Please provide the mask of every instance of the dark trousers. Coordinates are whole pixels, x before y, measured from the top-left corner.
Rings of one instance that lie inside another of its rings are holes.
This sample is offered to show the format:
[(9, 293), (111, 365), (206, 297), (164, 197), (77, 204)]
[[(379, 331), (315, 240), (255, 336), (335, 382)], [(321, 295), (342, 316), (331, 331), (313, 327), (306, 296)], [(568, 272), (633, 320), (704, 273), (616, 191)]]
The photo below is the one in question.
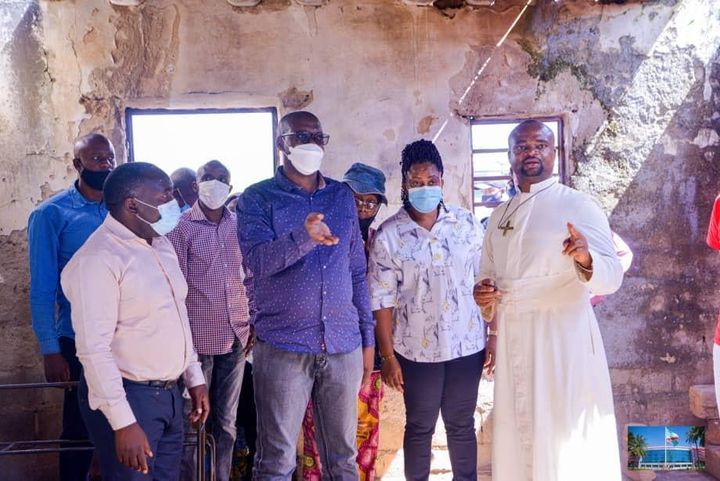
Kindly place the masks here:
[[(79, 408), (77, 387), (65, 391), (64, 395), (61, 440), (88, 440), (88, 434)], [(61, 452), (59, 456), (60, 481), (86, 481), (93, 455), (92, 451), (72, 451), (68, 452)], [(69, 366), (71, 381), (78, 381), (81, 376), (82, 367), (77, 357), (74, 339), (60, 336), (59, 341), (61, 352)]]
[(183, 405), (181, 393), (178, 386), (168, 389), (143, 385), (127, 381), (123, 382), (127, 398), (138, 423), (145, 433), (154, 457), (148, 459), (149, 474), (145, 475), (120, 464), (117, 458), (115, 443), (115, 434), (103, 413), (98, 410), (91, 410), (87, 401), (87, 384), (83, 378), (80, 385), (80, 407), (99, 460), (103, 481), (175, 481), (179, 479), (184, 437), (183, 420)]
[(238, 406), (236, 424), (238, 432), (238, 441), (235, 445), (239, 445), (245, 448), (238, 451), (234, 468), (238, 474), (237, 481), (251, 481), (252, 475), (253, 460), (256, 450), (257, 429), (256, 408), (254, 400), (254, 394), (252, 368), (251, 362), (246, 362), (239, 402)]
[(443, 362), (434, 363), (416, 362), (404, 358), (396, 353), (402, 371), (404, 383), (404, 399), (406, 411), (406, 423), (403, 443), (405, 464), (405, 476), (407, 481), (425, 481), (429, 479), (430, 471), (432, 437), (434, 433), (439, 412), (441, 413), (446, 430), (449, 454), (453, 473), (453, 481), (477, 481), (477, 445), (474, 421), (480, 379), (485, 356), (485, 350), (475, 354)]
[[(216, 475), (217, 481), (229, 481), (233, 459), (234, 447), (237, 434), (236, 419), (244, 372), (245, 358), (242, 344), (236, 339), (231, 352), (220, 355), (198, 355), (200, 361), (210, 397), (210, 415), (206, 426), (212, 434), (215, 440), (216, 466)], [(181, 471), (181, 479), (191, 481), (196, 479), (197, 452), (195, 447), (186, 447), (183, 459), (183, 465)], [(192, 429), (188, 417), (192, 409), (192, 402), (187, 398), (184, 403), (186, 429), (189, 433)]]

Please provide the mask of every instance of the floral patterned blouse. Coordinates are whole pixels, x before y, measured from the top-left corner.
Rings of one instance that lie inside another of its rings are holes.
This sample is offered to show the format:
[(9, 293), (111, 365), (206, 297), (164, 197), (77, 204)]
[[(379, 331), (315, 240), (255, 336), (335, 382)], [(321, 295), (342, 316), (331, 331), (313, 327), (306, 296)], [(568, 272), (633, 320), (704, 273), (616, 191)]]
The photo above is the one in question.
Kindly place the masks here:
[(395, 351), (407, 359), (417, 362), (442, 362), (474, 354), (485, 348), (485, 327), (478, 307), (473, 298), (473, 287), (478, 280), (481, 251), (484, 232), (482, 226), (469, 211), (458, 207), (442, 205), (436, 222), (430, 231), (417, 224), (403, 208), (383, 223), (378, 230), (371, 245), (368, 272), (372, 309), (393, 308), (393, 341)]

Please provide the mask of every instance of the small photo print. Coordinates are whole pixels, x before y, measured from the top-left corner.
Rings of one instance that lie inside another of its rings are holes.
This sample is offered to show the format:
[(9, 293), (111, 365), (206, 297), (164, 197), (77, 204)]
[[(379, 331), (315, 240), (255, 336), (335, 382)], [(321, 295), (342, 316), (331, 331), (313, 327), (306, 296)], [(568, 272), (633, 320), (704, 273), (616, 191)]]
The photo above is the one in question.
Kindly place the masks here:
[(627, 441), (628, 457), (628, 468), (632, 470), (644, 470), (667, 471), (673, 470), (700, 471), (704, 470), (705, 464), (705, 427), (701, 426), (628, 426), (628, 437)]

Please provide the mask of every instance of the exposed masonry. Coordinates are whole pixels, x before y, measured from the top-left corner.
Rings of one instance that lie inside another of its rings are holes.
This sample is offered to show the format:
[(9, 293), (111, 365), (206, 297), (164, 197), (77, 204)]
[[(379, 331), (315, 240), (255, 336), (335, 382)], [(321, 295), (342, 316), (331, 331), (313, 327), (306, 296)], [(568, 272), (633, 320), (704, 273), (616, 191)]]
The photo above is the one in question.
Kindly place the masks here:
[[(482, 7), (482, 2), (386, 0), (311, 1), (279, 0), (217, 2), (160, 0), (125, 7), (100, 0), (89, 2), (13, 0), (0, 6), (0, 113), (0, 338), (6, 348), (0, 352), (0, 383), (43, 379), (39, 355), (29, 324), (25, 220), (34, 205), (72, 183), (71, 146), (75, 136), (97, 129), (111, 136), (121, 160), (125, 155), (124, 114), (125, 107), (238, 107), (276, 106), (280, 112), (304, 107), (318, 113), (333, 140), (328, 147), (327, 174), (338, 177), (350, 163), (363, 160), (387, 171), (390, 206), (380, 215), (387, 216), (399, 207), (399, 152), (409, 140), (436, 136), (446, 165), (445, 183), (448, 202), (471, 205), (469, 118), (563, 114), (575, 172), (572, 181), (576, 187), (596, 195), (611, 216), (611, 225), (635, 251), (635, 261), (622, 289), (597, 308), (611, 368), (620, 433), (627, 422), (680, 424), (694, 421), (687, 402), (688, 386), (712, 382), (710, 354), (717, 310), (718, 255), (703, 247), (706, 223), (718, 186), (720, 152), (720, 13), (710, 0), (688, 0), (601, 6), (586, 2), (538, 2), (526, 11), (501, 47), (495, 47), (526, 4), (520, 0)], [(60, 392), (14, 394), (1, 402), (2, 434), (11, 438), (56, 437)], [(389, 395), (384, 410), (381, 469), (385, 469), (401, 444), (403, 412), (400, 396)], [(17, 458), (6, 468), (10, 479), (53, 479), (50, 462)], [(483, 427), (480, 467), (488, 471), (490, 429)]]

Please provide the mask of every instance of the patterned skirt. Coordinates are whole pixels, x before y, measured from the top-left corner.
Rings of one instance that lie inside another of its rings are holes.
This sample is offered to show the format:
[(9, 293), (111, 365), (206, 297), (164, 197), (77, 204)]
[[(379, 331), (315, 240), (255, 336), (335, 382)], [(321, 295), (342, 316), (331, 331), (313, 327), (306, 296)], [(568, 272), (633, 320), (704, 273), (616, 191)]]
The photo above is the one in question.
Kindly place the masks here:
[[(364, 386), (359, 393), (358, 406), (358, 418), (357, 441), (358, 452), (357, 461), (360, 481), (375, 481), (375, 467), (379, 446), (379, 418), (380, 406), (383, 395), (383, 384), (380, 371), (373, 371), (371, 375), (371, 381)], [(319, 452), (315, 436), (315, 428), (312, 403), (308, 404), (303, 423), (303, 481), (320, 481), (322, 471)]]

